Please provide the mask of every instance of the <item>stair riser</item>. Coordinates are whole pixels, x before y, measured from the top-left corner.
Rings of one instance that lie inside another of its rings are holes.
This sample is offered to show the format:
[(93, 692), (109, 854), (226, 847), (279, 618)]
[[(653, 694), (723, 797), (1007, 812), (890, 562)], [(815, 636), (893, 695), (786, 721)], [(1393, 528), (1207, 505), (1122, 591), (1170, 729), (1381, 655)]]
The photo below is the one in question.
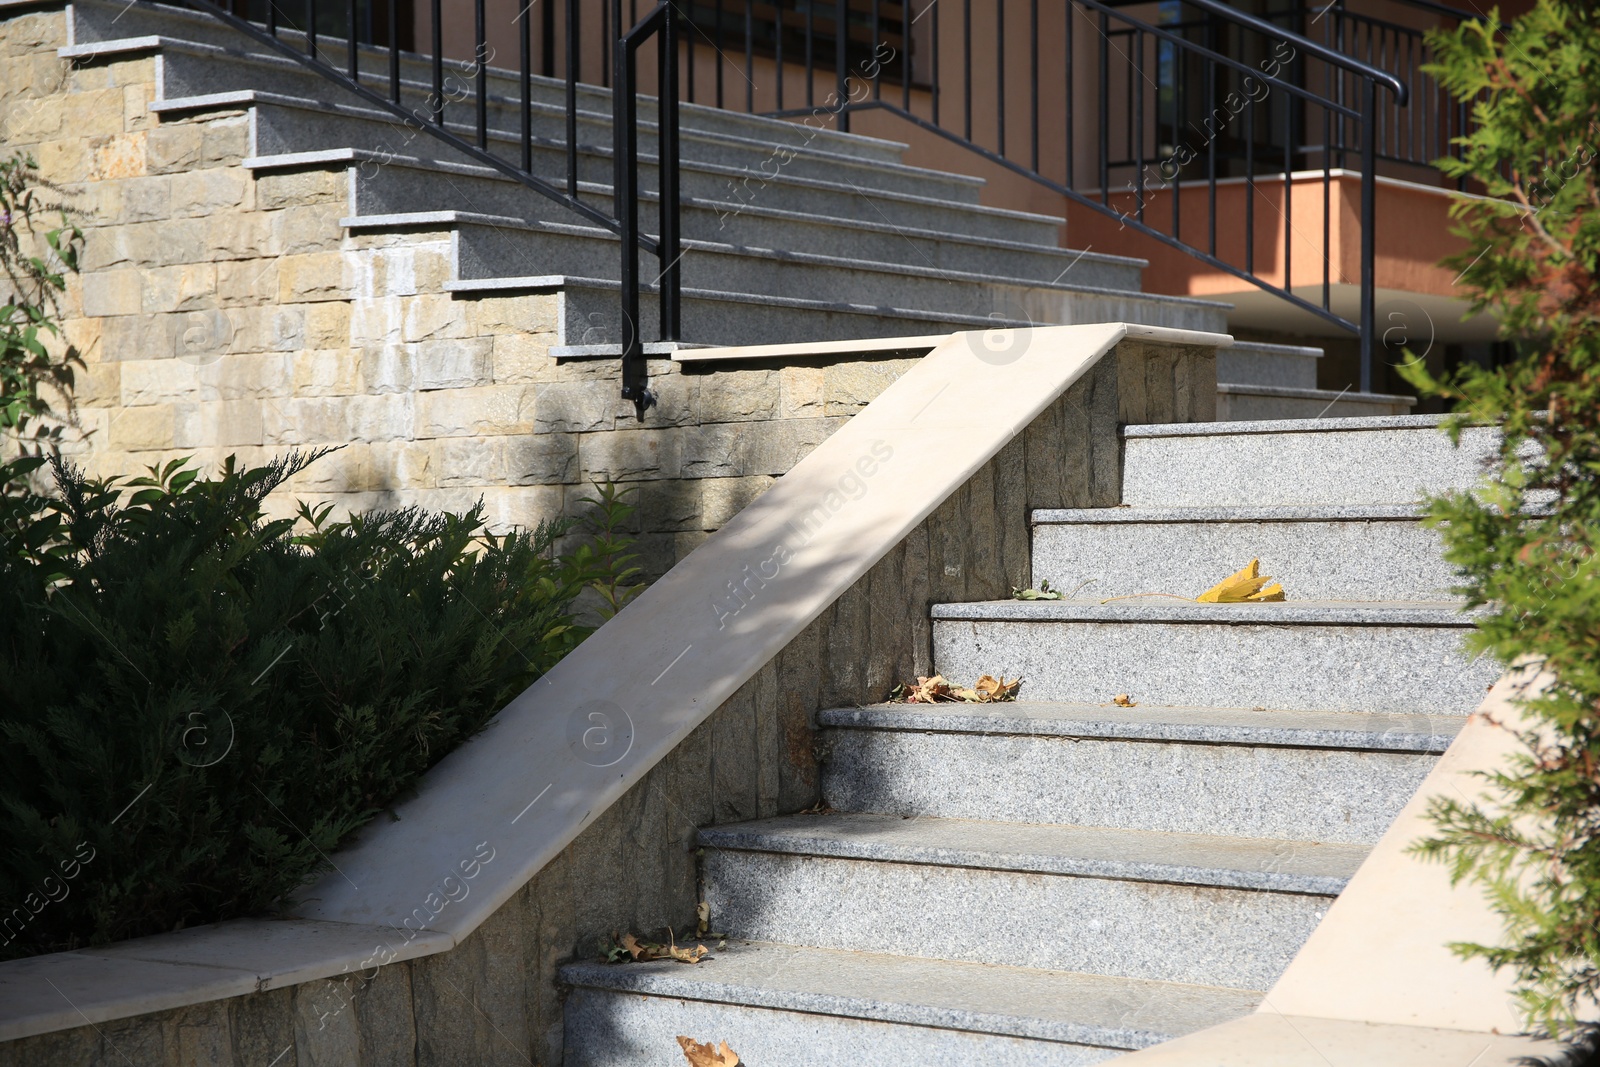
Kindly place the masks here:
[[(727, 177), (686, 172), (682, 176), (696, 188), (685, 193), (708, 201), (707, 206), (683, 205), (683, 233), (703, 239), (900, 262), (926, 263), (920, 249), (940, 267), (946, 257), (970, 257), (974, 266), (951, 268), (979, 270), (990, 264), (1033, 272), (1019, 276), (1051, 281), (1071, 264), (1063, 282), (1138, 290), (1140, 270), (1137, 264), (1108, 263), (1089, 257), (1078, 260), (1054, 251), (1056, 227), (1021, 217), (982, 214), (953, 203), (914, 203), (792, 186), (770, 191), (770, 207), (794, 213), (791, 220), (742, 212), (730, 195)], [(560, 211), (564, 222), (573, 217), (511, 180), (468, 174), (451, 174), (448, 179), (453, 198), (472, 207), (441, 203), (439, 172), (373, 162), (356, 168), (356, 214), (382, 214), (440, 210), (441, 206), (515, 217), (557, 218), (551, 210)], [(987, 247), (982, 242), (936, 242), (924, 237), (871, 231), (808, 221), (806, 215), (830, 219), (865, 218), (873, 226), (899, 225), (973, 237), (1045, 245), (1037, 255)], [(647, 198), (641, 201), (641, 222), (648, 232), (657, 232), (653, 169), (646, 173)], [(580, 193), (581, 199), (609, 214), (613, 206), (610, 194)], [(594, 165), (590, 177), (609, 188), (612, 178), (609, 160)], [(547, 174), (564, 173), (564, 156), (549, 152)], [(882, 222), (879, 211), (893, 222)]]
[(733, 936), (785, 943), (1255, 989), (1268, 988), (1316, 925), (1330, 897), (952, 867), (711, 849), (704, 854), (705, 899), (710, 904), (714, 927)]
[[(746, 200), (761, 196), (766, 177), (782, 183), (789, 179), (833, 181), (847, 188), (835, 198), (849, 198), (849, 186), (964, 204), (977, 204), (978, 189), (963, 181), (930, 173), (891, 169), (874, 162), (800, 154), (780, 165), (773, 160), (774, 147), (750, 141), (725, 142), (698, 138), (686, 134), (682, 154), (686, 193), (730, 199), (737, 194)], [(455, 150), (396, 117), (332, 112), (265, 102), (256, 105), (255, 154), (272, 155), (350, 147), (374, 152), (462, 161)], [(506, 160), (520, 161), (520, 126), (507, 123), (489, 129), (489, 151)], [(451, 132), (475, 144), (475, 118), (470, 110), (459, 108), (446, 114)], [(535, 161), (535, 171), (552, 178), (565, 174), (565, 154), (545, 147)], [(583, 158), (583, 179), (611, 182), (611, 157), (590, 154)], [(546, 113), (535, 117), (535, 135), (565, 143), (564, 118)], [(580, 130), (580, 144), (599, 144), (609, 140), (602, 125)], [(640, 152), (655, 157), (654, 139), (641, 138)], [(641, 183), (656, 188), (655, 167), (650, 165)], [(726, 167), (726, 174), (698, 176), (703, 167)], [(695, 176), (696, 188), (689, 187), (689, 177)]]
[(1162, 742), (847, 729), (828, 731), (822, 784), (824, 801), (839, 811), (942, 817), (1308, 841), (1372, 843), (1381, 836), (1436, 762), (1436, 755)]
[[(1339, 397), (1332, 392), (1326, 399), (1316, 398), (1288, 397), (1221, 391), (1218, 396), (1217, 421), (1260, 421), (1294, 419), (1339, 418), (1363, 418), (1408, 415), (1412, 404), (1364, 398), (1354, 394)], [(1248, 382), (1252, 379), (1231, 379)]]
[(1317, 372), (1319, 357), (1312, 355), (1298, 355), (1262, 351), (1243, 344), (1217, 351), (1217, 374), (1219, 382), (1247, 382), (1252, 384), (1279, 387), (1312, 389), (1317, 387)]
[(1195, 597), (1255, 557), (1293, 599), (1380, 600), (1446, 600), (1457, 578), (1441, 557), (1438, 534), (1411, 520), (1332, 522), (1252, 522), (1042, 524), (1035, 526), (1032, 571), (1035, 585), (1046, 579), (1053, 588), (1096, 599), (1153, 592)]
[[(273, 69), (260, 61), (280, 58), (223, 24), (181, 9), (144, 3), (106, 3), (91, 0), (75, 4), (74, 41), (79, 44), (96, 41), (113, 42), (139, 36), (156, 35), (244, 52), (233, 64), (244, 70)], [(785, 143), (793, 136), (784, 129), (795, 124), (736, 112), (686, 104), (681, 106), (683, 126), (768, 143)], [(839, 134), (829, 129), (807, 134), (813, 146), (835, 154), (898, 163), (904, 147), (894, 142)], [(400, 61), (404, 100), (413, 94), (421, 98), (432, 91), (432, 59), (403, 53)], [(388, 57), (385, 53), (362, 50), (359, 55), (363, 83), (381, 93), (388, 92)], [(503, 66), (491, 65), (487, 79), (490, 96), (521, 101), (520, 75)], [(564, 81), (537, 77), (532, 80), (533, 103), (565, 109), (566, 92)], [(608, 117), (611, 103), (611, 90), (589, 85), (579, 85), (579, 109)], [(343, 72), (346, 63), (342, 40), (323, 36), (318, 41), (318, 57)], [(218, 70), (213, 81), (193, 82), (203, 92), (263, 87), (263, 83), (240, 85), (225, 80), (228, 73)], [(637, 103), (641, 121), (653, 125), (657, 112), (653, 96), (642, 96)], [(459, 61), (446, 61), (447, 87), (466, 81)], [(325, 88), (317, 96), (337, 91), (332, 81), (301, 66), (304, 75)], [(302, 36), (287, 30), (281, 37), (298, 51), (305, 49)], [(492, 64), (516, 63), (514, 53), (497, 52)], [(472, 108), (471, 97), (456, 107)], [(284, 78), (276, 73), (266, 86)]]
[(688, 1035), (701, 1042), (727, 1042), (745, 1064), (833, 1067), (846, 1059), (878, 1067), (1078, 1067), (1100, 1063), (1121, 1054), (1119, 1050), (840, 1017), (661, 997), (612, 993), (580, 988), (573, 991), (565, 1002), (565, 1064), (572, 1067), (655, 1067), (683, 1060), (675, 1035)]
[[(1034, 290), (978, 277), (941, 279), (932, 286), (926, 277), (913, 272), (898, 273), (841, 267), (837, 262), (818, 263), (691, 249), (680, 260), (684, 287), (713, 291), (766, 294), (787, 299), (841, 301), (870, 308), (925, 308), (981, 320), (994, 313), (1009, 321), (1026, 316), (1040, 325), (1113, 321), (1159, 322), (1164, 318), (1191, 316), (1184, 326), (1203, 316), (1209, 326), (1216, 313), (1209, 308), (1132, 293), (1105, 291)], [(517, 277), (563, 272), (585, 277), (615, 277), (619, 245), (610, 237), (514, 229), (469, 223), (458, 226), (459, 269), (463, 278)], [(643, 279), (654, 281), (654, 268)]]
[[(802, 308), (686, 295), (682, 302), (683, 340), (704, 344), (749, 345), (770, 343), (772, 337), (801, 336), (820, 341), (925, 335), (984, 328), (991, 322), (987, 308), (1007, 306), (1002, 303), (984, 305), (962, 314), (941, 300), (933, 309), (849, 308), (835, 304), (847, 291), (834, 292), (826, 307)], [(616, 344), (621, 335), (618, 291), (570, 287), (565, 290), (563, 344)], [(1087, 323), (1134, 320), (1115, 299), (1083, 296), (1051, 311), (1064, 317), (1055, 321)], [(1142, 321), (1179, 328), (1213, 330), (1218, 328), (1208, 321), (1196, 322), (1181, 305), (1134, 306), (1144, 317)], [(656, 339), (659, 314), (653, 295), (641, 296), (641, 325), (647, 341)], [(1051, 322), (1044, 310), (1037, 310), (1034, 321)]]
[(941, 620), (934, 625), (934, 661), (940, 674), (967, 682), (987, 673), (1022, 678), (1029, 699), (1097, 704), (1126, 692), (1140, 704), (1453, 714), (1470, 714), (1500, 671), (1488, 658), (1469, 659), (1462, 647), (1466, 630), (1452, 627), (1357, 625), (1274, 625), (1210, 623), (1044, 622)]
[(1468, 430), (1457, 450), (1438, 428), (1267, 433), (1126, 438), (1123, 503), (1131, 506), (1196, 507), (1338, 504), (1365, 505), (1417, 503), (1425, 493), (1476, 485), (1482, 459), (1493, 452), (1496, 434), (1489, 430)]

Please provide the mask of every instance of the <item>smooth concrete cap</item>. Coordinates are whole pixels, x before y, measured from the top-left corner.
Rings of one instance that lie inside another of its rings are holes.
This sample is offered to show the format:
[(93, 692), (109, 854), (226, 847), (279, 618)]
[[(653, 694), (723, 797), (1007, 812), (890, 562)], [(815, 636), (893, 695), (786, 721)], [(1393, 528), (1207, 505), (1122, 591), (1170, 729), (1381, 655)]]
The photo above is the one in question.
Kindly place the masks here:
[[(1233, 382), (1218, 382), (1218, 394), (1243, 395), (1295, 399), (1332, 402), (1342, 400), (1411, 406), (1417, 402), (1417, 398), (1403, 395), (1330, 390)], [(1298, 421), (1294, 420), (1272, 420), (1277, 421)], [(1385, 416), (1372, 416), (1379, 419)]]
[(1020, 622), (1154, 623), (1266, 625), (1392, 626), (1472, 628), (1475, 614), (1454, 603), (1421, 601), (1368, 602), (1350, 601), (1294, 601), (1270, 603), (1199, 603), (1181, 598), (1156, 597), (1145, 599), (1126, 599), (1103, 604), (1095, 601), (995, 601), (936, 605), (931, 609), (934, 620), (970, 620)]
[(1521, 746), (1513, 731), (1525, 720), (1511, 700), (1526, 688), (1543, 681), (1510, 674), (1499, 681), (1400, 814), (1269, 995), (1270, 1010), (1289, 1015), (1485, 1032), (1516, 1033), (1524, 1027), (1510, 993), (1511, 974), (1496, 975), (1482, 960), (1462, 960), (1447, 947), (1454, 942), (1501, 943), (1505, 936), (1502, 921), (1490, 908), (1482, 888), (1469, 883), (1452, 886), (1448, 867), (1406, 854), (1413, 843), (1435, 832), (1425, 810), (1435, 796), (1472, 801), (1485, 791), (1477, 772), (1500, 770)]
[[(396, 805), (397, 819), (374, 822), (334, 858), (343, 874), (324, 877), (304, 894), (299, 913), (308, 917), (359, 923), (397, 923), (431, 895), (434, 880), (485, 846), (499, 857), (483, 868), (470, 899), (444, 910), (433, 927), (461, 938), (478, 926), (954, 491), (1134, 328), (1113, 323), (1037, 329), (1013, 357), (998, 359), (979, 334), (953, 334), (767, 491), (503, 710), (485, 732), (446, 757), (423, 779), (416, 797)], [(994, 419), (995, 404), (973, 406), (969, 398), (977, 392), (1004, 402), (1009, 419)], [(1166, 332), (1204, 346), (1213, 336)]]
[(1108, 705), (1020, 701), (994, 705), (942, 704), (885, 704), (862, 708), (828, 709), (818, 715), (821, 726), (898, 731), (1186, 742), (1190, 743), (1431, 753), (1444, 752), (1464, 724), (1460, 716), (1227, 708), (1143, 706), (1128, 708)]
[(1488, 1033), (1274, 1014), (1264, 1011), (1120, 1059), (1128, 1067), (1521, 1067), (1529, 1056), (1552, 1056), (1560, 1050), (1557, 1043)]
[(410, 936), (396, 929), (298, 920), (241, 920), (71, 952), (0, 962), (0, 1040), (8, 1040), (282, 987), (371, 967), (386, 945), (388, 963), (446, 950), (455, 943), (447, 935), (425, 931)]
[(1338, 894), (1369, 851), (1366, 845), (1283, 841), (1097, 827), (1036, 825), (959, 819), (863, 814), (791, 816), (702, 829), (698, 838), (707, 848), (800, 854), (872, 861), (1029, 872), (1042, 874), (1327, 895)]
[(732, 942), (693, 968), (672, 962), (618, 965), (586, 962), (564, 966), (560, 978), (568, 984), (620, 993), (687, 999), (1135, 1050), (1244, 1015), (1259, 1003), (1260, 993), (1227, 988), (770, 943)]

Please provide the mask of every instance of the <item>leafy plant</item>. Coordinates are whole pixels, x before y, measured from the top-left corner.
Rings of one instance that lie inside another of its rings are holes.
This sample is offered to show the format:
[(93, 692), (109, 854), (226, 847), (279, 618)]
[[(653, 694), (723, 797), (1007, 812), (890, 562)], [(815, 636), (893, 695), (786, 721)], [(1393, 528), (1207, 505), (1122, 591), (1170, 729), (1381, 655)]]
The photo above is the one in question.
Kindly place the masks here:
[[(611, 531), (560, 554), (555, 543), (578, 534), (570, 520), (500, 535), (485, 532), (481, 507), (460, 515), (407, 509), (331, 521), (328, 508), (302, 508), (298, 519), (268, 517), (266, 496), (323, 453), (291, 454), (263, 468), (240, 468), (230, 459), (213, 478), (175, 461), (132, 481), (92, 480), (58, 459), (50, 461), (58, 491), (46, 497), (28, 487), (44, 458), (20, 458), (0, 467), (0, 956), (27, 955), (272, 911), (327, 863), (326, 856), (588, 634), (575, 613), (579, 594), (598, 586), (614, 603), (626, 598), (626, 542)], [(595, 529), (614, 531), (623, 497), (602, 487)]]
[(59, 338), (59, 299), (66, 289), (66, 274), (77, 272), (83, 232), (58, 210), (59, 226), (42, 230), (41, 218), (50, 212), (39, 201), (40, 189), (60, 193), (39, 176), (33, 157), (19, 154), (0, 161), (0, 267), (5, 275), (0, 307), (0, 430), (24, 441), (60, 437), (61, 427), (40, 420), (53, 413), (48, 393), (67, 400), (74, 381), (74, 366), (82, 364), (78, 353), (69, 344), (53, 355), (46, 341)]
[(1497, 13), (1429, 36), (1437, 61), (1432, 69), (1453, 97), (1472, 104), (1478, 129), (1461, 140), (1462, 158), (1438, 163), (1449, 176), (1470, 178), (1497, 199), (1459, 199), (1451, 210), (1470, 246), (1448, 263), (1471, 293), (1473, 309), (1495, 312), (1519, 355), (1503, 368), (1465, 368), (1440, 381), (1415, 362), (1401, 370), (1414, 385), (1455, 402), (1458, 414), (1448, 428), (1457, 440), (1472, 423), (1495, 423), (1503, 434), (1481, 489), (1432, 499), (1429, 512), (1470, 605), (1488, 607), (1475, 636), (1476, 647), (1504, 663), (1543, 668), (1552, 684), (1517, 699), (1529, 720), (1518, 733), (1524, 749), (1499, 773), (1486, 774), (1483, 803), (1437, 799), (1429, 812), (1438, 830), (1417, 851), (1450, 864), (1453, 878), (1480, 883), (1505, 923), (1505, 944), (1456, 944), (1456, 952), (1511, 970), (1528, 1024), (1559, 1034), (1573, 1033), (1579, 1006), (1600, 992), (1600, 582), (1597, 577), (1600, 513), (1600, 203), (1593, 165), (1600, 128), (1600, 14), (1577, 2), (1543, 0), (1501, 31)]

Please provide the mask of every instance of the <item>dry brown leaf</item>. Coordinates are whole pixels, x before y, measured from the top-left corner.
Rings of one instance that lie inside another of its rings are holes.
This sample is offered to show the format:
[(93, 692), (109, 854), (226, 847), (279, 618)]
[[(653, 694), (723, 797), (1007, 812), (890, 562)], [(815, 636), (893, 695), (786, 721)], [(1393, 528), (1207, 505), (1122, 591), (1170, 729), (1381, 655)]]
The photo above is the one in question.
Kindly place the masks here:
[(1137, 705), (1131, 698), (1129, 694), (1123, 693), (1115, 696), (1113, 702), (1116, 706), (1128, 708), (1136, 707)]
[(1001, 678), (985, 675), (977, 681), (973, 687), (978, 696), (978, 702), (998, 702), (1014, 699), (1021, 682), (1021, 678), (1008, 682)]
[(708, 1042), (701, 1044), (688, 1037), (680, 1035), (676, 1038), (691, 1067), (738, 1067), (741, 1062), (738, 1055), (723, 1040), (717, 1048)]
[(696, 908), (697, 922), (697, 936), (705, 937), (709, 929), (709, 922), (710, 910), (708, 902), (703, 901), (698, 903)]
[(623, 934), (617, 943), (628, 953), (632, 960), (644, 962), (667, 959), (689, 964), (696, 964), (710, 955), (704, 945), (697, 944), (688, 948), (677, 946), (674, 938), (665, 944), (643, 941), (630, 934)]
[(636, 961), (642, 958), (654, 958), (647, 955), (648, 950), (646, 946), (642, 944), (631, 934), (625, 934), (620, 938), (620, 943), (632, 959)]
[(1281, 585), (1274, 583), (1270, 577), (1260, 577), (1259, 572), (1259, 559), (1253, 559), (1247, 566), (1217, 584), (1195, 599), (1202, 603), (1230, 603), (1284, 601), (1285, 595)]
[(915, 685), (905, 684), (896, 687), (890, 695), (890, 700), (911, 703), (934, 703), (955, 702), (984, 703), (1014, 700), (1022, 679), (1010, 680), (983, 675), (972, 688), (953, 686), (939, 674), (932, 677), (919, 677)]

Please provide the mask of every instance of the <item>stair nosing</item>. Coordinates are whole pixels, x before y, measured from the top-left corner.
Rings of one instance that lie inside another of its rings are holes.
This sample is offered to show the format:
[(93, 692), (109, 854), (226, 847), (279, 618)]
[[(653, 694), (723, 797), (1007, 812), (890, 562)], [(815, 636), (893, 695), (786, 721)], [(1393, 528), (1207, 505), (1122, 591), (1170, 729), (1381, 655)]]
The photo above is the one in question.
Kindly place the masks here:
[[(833, 729), (860, 729), (899, 733), (953, 733), (979, 735), (1263, 748), (1301, 748), (1396, 754), (1445, 752), (1465, 721), (1461, 716), (1431, 715), (1402, 716), (1379, 713), (1164, 707), (1123, 708), (1052, 701), (1022, 701), (988, 705), (898, 703), (824, 709), (818, 713), (818, 724)], [(1231, 712), (1247, 722), (1203, 721), (1206, 714), (1223, 717)], [(1357, 720), (1343, 729), (1325, 720), (1345, 715)], [(1361, 729), (1363, 718), (1373, 726), (1388, 723), (1386, 730)], [(1042, 709), (1057, 714), (1031, 715), (1018, 713), (1030, 709)], [(1183, 712), (1201, 715), (1200, 721), (1184, 721)], [(1316, 725), (1295, 725), (1313, 717), (1323, 720)]]
[(1029, 601), (1008, 600), (934, 604), (930, 612), (934, 622), (1068, 622), (1098, 624), (1261, 625), (1301, 626), (1357, 626), (1472, 629), (1485, 609), (1465, 609), (1460, 603), (1432, 601), (1297, 601), (1258, 603), (1201, 604), (1179, 596), (1167, 601), (1153, 599), (1135, 602), (1125, 599), (1109, 604), (1091, 600)]
[[(1266, 839), (1123, 828), (1016, 823), (931, 816), (913, 817), (850, 812), (811, 816), (801, 815), (705, 827), (697, 832), (698, 845), (721, 852), (744, 852), (862, 862), (992, 871), (1305, 896), (1338, 896), (1370, 851), (1371, 845)], [(1147, 843), (1151, 855), (1182, 858), (1187, 850), (1242, 848), (1259, 849), (1271, 844), (1274, 862), (1284, 859), (1282, 849), (1323, 849), (1323, 857), (1340, 860), (1350, 868), (1342, 873), (1253, 869), (1242, 863), (1235, 866), (1195, 857), (1195, 863), (1128, 855)], [(919, 839), (895, 842), (894, 830), (929, 829), (951, 833), (980, 829), (985, 840), (1033, 836), (1032, 851), (969, 844), (943, 845)], [(872, 840), (828, 833), (849, 826), (880, 830)], [(1093, 855), (1096, 840), (1117, 844), (1117, 855)]]
[(1256, 505), (1164, 508), (1139, 506), (1071, 509), (1033, 509), (1029, 521), (1034, 525), (1097, 525), (1146, 524), (1161, 525), (1195, 523), (1206, 524), (1348, 522), (1418, 521), (1427, 515), (1427, 508), (1420, 504), (1330, 505)]
[[(558, 978), (564, 985), (622, 995), (654, 996), (763, 1009), (850, 1018), (939, 1030), (952, 1030), (1103, 1048), (1137, 1050), (1181, 1034), (1152, 1026), (1113, 1025), (1047, 1017), (1018, 1010), (1011, 1014), (979, 1006), (938, 1003), (936, 997), (887, 999), (877, 995), (774, 988), (747, 981), (721, 979), (714, 965), (721, 949), (706, 962), (690, 968), (674, 962), (612, 964), (579, 960), (562, 966)], [(1043, 985), (1069, 986), (1078, 983), (1147, 994), (1164, 990), (1208, 995), (1241, 1004), (1259, 1002), (1260, 991), (1001, 965), (740, 940), (728, 941), (733, 953), (742, 954), (776, 950), (827, 961), (832, 975), (853, 967), (927, 965), (970, 976), (967, 987), (980, 985), (986, 977), (1033, 979)], [(1056, 1003), (1067, 1000), (1059, 990), (1044, 990)]]

